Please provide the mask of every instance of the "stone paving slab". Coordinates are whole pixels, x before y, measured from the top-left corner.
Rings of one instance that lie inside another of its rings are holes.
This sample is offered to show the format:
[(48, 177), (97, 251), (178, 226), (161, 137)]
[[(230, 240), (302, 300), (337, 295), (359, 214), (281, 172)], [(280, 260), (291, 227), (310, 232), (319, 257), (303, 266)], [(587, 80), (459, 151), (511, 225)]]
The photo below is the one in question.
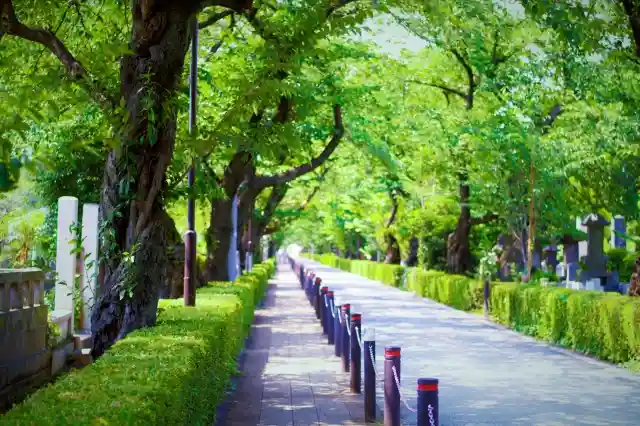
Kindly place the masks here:
[(271, 280), (264, 306), (257, 310), (243, 365), (243, 374), (239, 379), (235, 391), (231, 396), (230, 407), (225, 419), (220, 419), (217, 424), (231, 426), (304, 426), (364, 425), (364, 408), (362, 396), (351, 394), (348, 390), (348, 375), (343, 373), (339, 358), (333, 356), (333, 345), (328, 345), (326, 337), (322, 337), (322, 329), (294, 274), (287, 265), (279, 265), (275, 279)]
[[(323, 284), (335, 291), (337, 303), (350, 302), (353, 312), (362, 312), (363, 328), (375, 327), (377, 370), (383, 374), (383, 346), (396, 345), (402, 347), (401, 388), (410, 405), (416, 407), (416, 380), (420, 377), (434, 377), (440, 379), (440, 422), (441, 426), (479, 425), (640, 425), (640, 376), (619, 367), (544, 343), (494, 324), (480, 316), (456, 310), (408, 292), (386, 286), (381, 283), (310, 261), (301, 260), (322, 278)], [(416, 425), (416, 415), (402, 407), (402, 425)], [(377, 393), (378, 405), (382, 406), (382, 391), (380, 387)]]

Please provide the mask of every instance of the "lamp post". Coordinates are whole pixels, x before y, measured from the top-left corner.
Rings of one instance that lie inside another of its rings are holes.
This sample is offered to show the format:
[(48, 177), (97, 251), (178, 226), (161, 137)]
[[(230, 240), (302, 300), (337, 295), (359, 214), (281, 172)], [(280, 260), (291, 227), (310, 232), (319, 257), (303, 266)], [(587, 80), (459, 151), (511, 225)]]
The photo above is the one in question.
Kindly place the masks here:
[[(183, 289), (185, 306), (195, 306), (196, 292), (195, 293), (196, 249), (195, 212), (195, 198), (194, 194), (195, 172), (196, 163), (193, 157), (188, 176), (188, 185), (189, 189), (187, 210), (188, 230), (185, 234), (185, 256)], [(191, 137), (195, 137), (196, 123), (197, 87), (198, 33), (198, 24), (197, 15), (194, 15), (194, 22), (192, 27), (191, 44), (191, 54), (189, 84), (190, 91), (189, 106), (189, 132)]]

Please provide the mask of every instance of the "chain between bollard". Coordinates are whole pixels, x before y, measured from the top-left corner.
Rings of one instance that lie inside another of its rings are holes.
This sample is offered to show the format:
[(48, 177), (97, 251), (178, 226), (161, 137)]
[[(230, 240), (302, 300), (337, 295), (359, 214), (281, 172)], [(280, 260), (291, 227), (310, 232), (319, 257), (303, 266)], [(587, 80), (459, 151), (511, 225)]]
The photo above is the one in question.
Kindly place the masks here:
[(435, 422), (433, 414), (433, 407), (430, 403), (428, 406), (428, 411), (430, 426), (435, 426)]
[(376, 378), (376, 382), (379, 383), (383, 383), (384, 381), (383, 377), (382, 379), (381, 379), (378, 373), (375, 361), (371, 347), (372, 346), (368, 346), (369, 352), (370, 357)]
[(328, 307), (327, 298), (326, 292), (324, 295), (324, 301), (325, 307), (329, 308)]
[(349, 337), (351, 336), (350, 323), (349, 319), (347, 318), (345, 318), (346, 326)]
[(358, 343), (362, 351), (363, 349), (364, 351), (363, 344), (360, 333), (357, 327), (356, 330), (356, 335)]
[(333, 318), (335, 318), (335, 307), (332, 300), (329, 301), (331, 308), (331, 313)]
[(405, 406), (409, 411), (413, 413), (417, 413), (417, 410), (410, 407), (404, 397), (401, 389), (395, 366), (392, 366), (392, 370), (395, 382), (401, 399)]

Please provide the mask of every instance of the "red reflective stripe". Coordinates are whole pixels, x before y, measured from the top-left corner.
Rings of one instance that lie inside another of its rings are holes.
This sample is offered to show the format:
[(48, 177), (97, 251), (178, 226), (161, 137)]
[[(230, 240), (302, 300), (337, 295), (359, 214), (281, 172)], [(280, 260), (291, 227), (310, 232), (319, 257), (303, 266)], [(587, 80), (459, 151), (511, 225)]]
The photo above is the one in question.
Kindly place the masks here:
[(400, 356), (400, 351), (389, 351), (385, 350), (385, 356), (389, 356), (398, 357)]
[(418, 387), (418, 391), (438, 391), (438, 385), (436, 384), (419, 384)]
[(345, 310), (350, 308), (350, 304), (345, 304), (341, 306), (344, 308), (342, 309), (346, 309)]
[(361, 315), (359, 314), (352, 314), (351, 316), (353, 320), (359, 320), (361, 319)]
[(322, 291), (326, 292), (328, 291), (328, 287), (324, 286), (326, 287), (322, 287), (321, 290)]

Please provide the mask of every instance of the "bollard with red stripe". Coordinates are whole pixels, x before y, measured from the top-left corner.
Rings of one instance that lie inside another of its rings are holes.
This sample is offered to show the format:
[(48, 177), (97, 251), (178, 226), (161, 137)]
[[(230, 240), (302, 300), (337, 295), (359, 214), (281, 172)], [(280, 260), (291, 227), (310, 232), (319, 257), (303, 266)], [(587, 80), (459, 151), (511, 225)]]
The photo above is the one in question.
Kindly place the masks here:
[(343, 369), (344, 372), (350, 372), (350, 309), (351, 305), (347, 303), (342, 305), (343, 323), (341, 329), (342, 342), (341, 345), (341, 354)]
[(327, 315), (326, 320), (327, 332), (328, 340), (328, 344), (334, 344), (334, 318), (335, 314), (334, 305), (334, 291), (327, 291), (327, 304), (329, 305), (326, 311)]
[(361, 333), (361, 314), (357, 313), (352, 313), (350, 327), (351, 327), (350, 344), (350, 388), (352, 393), (361, 394), (361, 350), (359, 341), (359, 337)]
[(327, 299), (328, 286), (323, 286), (320, 290), (321, 293), (320, 298), (320, 319), (323, 332), (323, 335), (327, 335), (327, 308), (328, 304)]
[(417, 426), (438, 426), (439, 422), (438, 409), (438, 383), (439, 383), (438, 379), (432, 378), (420, 378), (417, 382), (418, 405), (417, 410)]
[[(400, 382), (400, 356), (401, 352), (400, 347), (391, 346), (385, 348), (384, 355), (384, 426), (401, 426), (400, 421), (400, 392), (395, 380), (395, 375)], [(393, 372), (394, 368), (396, 374)]]
[(341, 322), (342, 312), (342, 305), (335, 305), (334, 332), (334, 352), (335, 356), (340, 357), (342, 353), (342, 326)]

